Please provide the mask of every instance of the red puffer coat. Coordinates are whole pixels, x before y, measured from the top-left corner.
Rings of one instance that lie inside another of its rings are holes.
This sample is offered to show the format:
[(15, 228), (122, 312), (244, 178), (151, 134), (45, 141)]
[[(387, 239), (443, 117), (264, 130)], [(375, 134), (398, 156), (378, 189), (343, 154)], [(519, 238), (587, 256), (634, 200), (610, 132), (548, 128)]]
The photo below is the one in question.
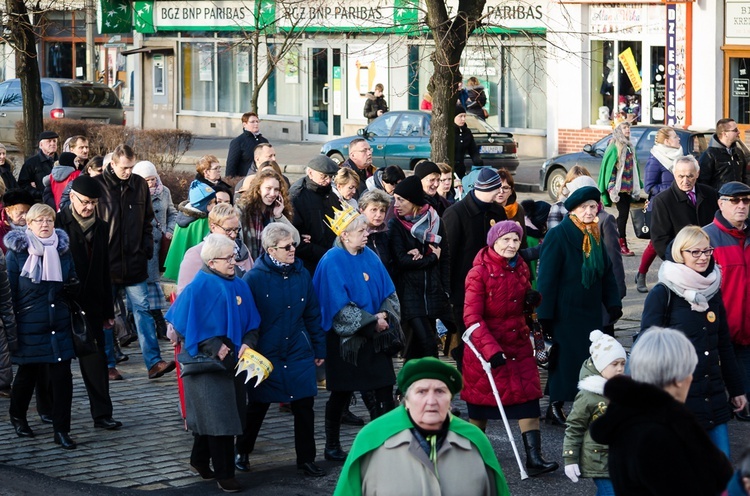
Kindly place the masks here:
[[(523, 312), (524, 308), (525, 293), (530, 287), (530, 272), (525, 262), (518, 256), (515, 268), (510, 266), (507, 260), (488, 247), (480, 250), (466, 279), (466, 290), (464, 310), (464, 321), (467, 328), (478, 322), (481, 326), (472, 333), (472, 342), (487, 361), (498, 352), (506, 354), (507, 363), (492, 370), (494, 379), (504, 405), (519, 404), (541, 398), (542, 394), (539, 375), (530, 338), (530, 330), (526, 324)], [(496, 405), (488, 378), (478, 359), (471, 350), (467, 349), (464, 354), (463, 367), (464, 388), (460, 396), (466, 402), (478, 405)]]

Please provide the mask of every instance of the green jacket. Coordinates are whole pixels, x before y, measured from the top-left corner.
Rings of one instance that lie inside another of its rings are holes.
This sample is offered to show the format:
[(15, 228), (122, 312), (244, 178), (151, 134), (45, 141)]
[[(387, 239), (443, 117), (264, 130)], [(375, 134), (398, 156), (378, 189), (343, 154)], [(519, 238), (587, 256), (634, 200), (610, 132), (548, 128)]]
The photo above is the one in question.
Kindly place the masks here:
[(608, 446), (594, 442), (590, 435), (589, 426), (593, 421), (606, 412), (607, 400), (602, 394), (606, 379), (600, 375), (590, 358), (583, 363), (580, 371), (579, 392), (576, 397), (571, 411), (567, 418), (565, 435), (563, 443), (563, 456), (565, 465), (578, 464), (583, 478), (609, 478), (608, 463)]
[(187, 250), (202, 242), (205, 237), (210, 233), (208, 217), (196, 219), (186, 227), (178, 225), (175, 228), (172, 241), (165, 261), (165, 268), (164, 277), (168, 279), (178, 280), (180, 265)]
[[(600, 190), (602, 202), (605, 206), (611, 206), (612, 203), (607, 188), (608, 184), (612, 176), (613, 171), (619, 158), (617, 148), (613, 140), (607, 148), (602, 159), (601, 167), (598, 178), (598, 189)], [(641, 189), (643, 188), (642, 175), (640, 171), (635, 153), (635, 146), (630, 146), (633, 153), (633, 160), (638, 173), (639, 184)]]
[[(385, 441), (398, 433), (413, 427), (405, 408), (403, 404), (395, 409), (371, 422), (364, 427), (357, 436), (343, 468), (333, 496), (361, 496), (362, 482), (360, 470), (362, 460), (365, 455), (380, 447)], [(450, 415), (450, 421), (449, 430), (469, 440), (478, 450), (486, 466), (493, 472), (498, 495), (511, 495), (501, 468), (488, 439), (484, 433), (475, 426), (461, 419)]]

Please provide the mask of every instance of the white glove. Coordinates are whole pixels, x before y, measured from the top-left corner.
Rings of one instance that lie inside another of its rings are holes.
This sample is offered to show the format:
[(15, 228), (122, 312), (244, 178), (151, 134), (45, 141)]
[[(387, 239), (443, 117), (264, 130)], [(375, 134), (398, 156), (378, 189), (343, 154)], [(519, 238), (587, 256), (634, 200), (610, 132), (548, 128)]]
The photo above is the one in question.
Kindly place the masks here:
[(619, 194), (615, 193), (614, 190), (610, 190), (609, 193), (610, 198), (613, 203), (617, 203), (619, 200), (620, 199)]
[(581, 474), (578, 464), (571, 464), (565, 466), (564, 470), (567, 477), (573, 482), (578, 482), (578, 478)]

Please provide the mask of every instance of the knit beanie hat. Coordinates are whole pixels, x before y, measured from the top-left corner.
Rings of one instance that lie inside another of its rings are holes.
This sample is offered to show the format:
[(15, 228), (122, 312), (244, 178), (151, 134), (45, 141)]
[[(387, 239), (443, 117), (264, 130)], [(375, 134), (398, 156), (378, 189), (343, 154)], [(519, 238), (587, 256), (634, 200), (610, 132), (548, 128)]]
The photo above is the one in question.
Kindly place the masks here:
[(474, 185), (474, 190), (482, 192), (490, 192), (498, 190), (502, 187), (502, 180), (496, 170), (490, 167), (483, 167), (480, 171), (475, 180)]
[(509, 233), (516, 233), (520, 240), (523, 235), (523, 231), (520, 225), (515, 221), (509, 220), (506, 220), (495, 223), (489, 231), (487, 237), (487, 245), (492, 247), (499, 238)]
[(595, 330), (590, 333), (589, 338), (592, 343), (589, 349), (592, 361), (596, 369), (601, 372), (609, 365), (616, 360), (621, 359), (626, 359), (626, 352), (622, 345), (613, 337), (605, 334), (599, 330)]
[(189, 195), (189, 201), (191, 206), (203, 212), (207, 212), (207, 207), (210, 202), (216, 195), (215, 190), (206, 184), (194, 179), (190, 186)]
[(89, 198), (100, 198), (102, 194), (101, 186), (97, 180), (90, 176), (86, 175), (79, 175), (72, 183), (72, 191)]
[(133, 173), (143, 178), (154, 177), (159, 177), (155, 166), (152, 162), (148, 161), (141, 161), (136, 163), (133, 169)]
[(418, 176), (415, 175), (408, 177), (397, 184), (393, 193), (402, 197), (417, 206), (422, 206), (426, 204), (425, 194), (422, 187), (421, 180)]
[(414, 169), (414, 176), (418, 177), (420, 180), (423, 179), (429, 175), (434, 173), (441, 174), (439, 167), (433, 162), (425, 161), (416, 165)]
[(60, 156), (57, 163), (61, 166), (67, 166), (71, 167), (75, 169), (76, 168), (75, 159), (78, 157), (74, 153), (68, 152), (63, 152)]
[(411, 384), (422, 379), (433, 379), (438, 380), (444, 383), (454, 395), (461, 391), (463, 384), (462, 374), (453, 366), (438, 359), (433, 357), (425, 357), (418, 359), (413, 359), (406, 362), (399, 373), (397, 379), (397, 383), (400, 390), (405, 393)]
[(544, 201), (536, 201), (529, 199), (521, 201), (521, 205), (524, 209), (525, 215), (532, 224), (535, 227), (539, 230), (545, 231), (546, 229), (547, 220), (551, 208), (550, 204)]

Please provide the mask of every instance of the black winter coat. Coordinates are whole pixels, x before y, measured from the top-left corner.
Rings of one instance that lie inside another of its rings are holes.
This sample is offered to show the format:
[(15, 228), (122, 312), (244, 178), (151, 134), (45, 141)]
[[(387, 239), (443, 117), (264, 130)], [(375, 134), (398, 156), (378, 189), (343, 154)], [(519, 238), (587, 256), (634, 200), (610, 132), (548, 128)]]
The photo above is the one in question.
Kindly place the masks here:
[[(427, 254), (427, 244), (419, 242), (401, 223), (397, 218), (389, 220), (389, 242), (395, 277), (394, 281), (401, 306), (402, 321), (420, 317), (438, 317), (451, 315), (451, 307), (449, 301), (450, 275), (450, 252), (442, 221), (438, 233), (442, 238), (439, 246), (441, 252), (440, 259), (433, 253)], [(424, 256), (416, 261), (407, 252), (416, 248)]]
[(373, 232), (369, 232), (367, 242), (367, 246), (375, 252), (378, 256), (388, 272), (392, 280), (394, 280), (395, 276), (393, 269), (393, 264), (389, 244), (389, 236), (386, 226), (381, 226), (384, 230)]
[(104, 169), (103, 173), (95, 177), (102, 187), (102, 194), (97, 207), (97, 216), (109, 224), (109, 248), (111, 283), (119, 285), (131, 285), (145, 281), (148, 277), (148, 261), (153, 255), (153, 230), (152, 223), (154, 216), (148, 184), (142, 177), (132, 174), (125, 182), (118, 178), (110, 165)]
[(312, 237), (310, 243), (302, 242), (297, 249), (297, 256), (302, 259), (309, 273), (313, 276), (318, 263), (323, 256), (333, 245), (336, 236), (332, 230), (324, 223), (326, 215), (334, 217), (333, 207), (341, 208), (340, 200), (332, 190), (330, 186), (322, 188), (307, 177), (303, 177), (294, 183), (289, 191), (294, 211), (292, 223), (300, 234), (308, 234)]
[(637, 382), (625, 376), (618, 376), (606, 382), (603, 394), (610, 399), (606, 413), (593, 422), (590, 428), (591, 437), (598, 443), (609, 445), (609, 474), (617, 496), (701, 496), (718, 495), (723, 491), (732, 475), (732, 466), (725, 456), (712, 442), (690, 412), (663, 390), (651, 385)]
[(35, 199), (41, 200), (44, 190), (43, 178), (49, 175), (55, 162), (58, 158), (57, 154), (51, 157), (46, 156), (41, 150), (36, 154), (25, 161), (19, 174), (18, 181), (18, 186), (30, 192)]
[(368, 122), (371, 122), (378, 117), (377, 111), (383, 111), (383, 113), (387, 113), (389, 109), (384, 96), (375, 97), (374, 92), (368, 92), (364, 107), (363, 113), (364, 117), (368, 118)]
[(17, 189), (19, 188), (17, 181), (11, 170), (9, 163), (6, 158), (5, 165), (0, 166), (0, 179), (2, 179), (6, 187), (6, 190)]
[(231, 177), (236, 176), (243, 177), (251, 173), (257, 172), (257, 168), (254, 161), (254, 151), (256, 146), (260, 143), (268, 143), (268, 140), (260, 134), (256, 135), (245, 129), (242, 134), (232, 140), (230, 144), (227, 156), (226, 165), (225, 176)]
[(738, 144), (733, 143), (729, 150), (719, 141), (717, 135), (714, 134), (708, 147), (699, 158), (700, 170), (699, 182), (710, 186), (718, 191), (724, 183), (735, 181), (739, 181), (747, 184), (747, 175), (746, 171), (747, 159)]
[(8, 249), (7, 256), (8, 275), (12, 294), (17, 327), (18, 347), (12, 354), (13, 362), (19, 365), (33, 363), (55, 363), (72, 359), (75, 355), (73, 345), (68, 307), (63, 302), (63, 294), (66, 286), (74, 285), (77, 281), (72, 255), (69, 250), (69, 238), (63, 230), (55, 229), (58, 239), (58, 249), (63, 281), (41, 281), (37, 284), (33, 283), (30, 278), (21, 276), (22, 269), (29, 256), (27, 239), (24, 231), (12, 231), (6, 235), (5, 244)]
[(70, 250), (80, 284), (76, 299), (86, 313), (87, 318), (93, 329), (101, 329), (103, 321), (114, 318), (114, 311), (109, 266), (109, 227), (107, 223), (97, 218), (91, 228), (93, 232), (91, 242), (87, 241), (80, 225), (74, 217), (72, 211), (73, 206), (69, 206), (58, 213), (56, 219), (56, 226), (69, 234)]
[(661, 192), (652, 199), (651, 238), (654, 247), (660, 258), (665, 259), (667, 247), (683, 227), (690, 225), (704, 226), (711, 223), (718, 208), (718, 196), (716, 190), (708, 186), (701, 184), (695, 184), (696, 196), (696, 206), (691, 205), (688, 199), (687, 193), (680, 190), (674, 181), (669, 189)]
[(641, 320), (641, 333), (653, 326), (668, 327), (682, 331), (695, 347), (698, 358), (698, 363), (693, 373), (693, 379), (685, 405), (694, 415), (703, 428), (708, 430), (729, 421), (731, 413), (726, 394), (727, 389), (731, 398), (744, 394), (740, 370), (737, 364), (730, 338), (724, 306), (720, 291), (710, 299), (708, 312), (699, 312), (691, 310), (689, 303), (662, 284), (657, 284), (650, 291), (645, 302)]
[(484, 164), (479, 152), (479, 148), (476, 144), (473, 134), (466, 124), (460, 127), (454, 124), (454, 170), (459, 177), (463, 177), (466, 173), (465, 156), (468, 154), (471, 158), (472, 163), (476, 166), (483, 166)]
[(465, 285), (465, 280), (468, 273), (472, 268), (474, 259), (480, 249), (487, 245), (487, 234), (492, 225), (507, 218), (504, 208), (494, 203), (480, 205), (472, 191), (464, 198), (447, 209), (442, 218), (445, 228), (448, 244), (451, 249), (450, 267), (451, 281), (450, 285), (451, 303), (462, 311), (464, 305)]
[(10, 389), (13, 377), (11, 362), (11, 352), (15, 351), (17, 347), (17, 332), (16, 321), (13, 306), (13, 300), (7, 272), (7, 268), (5, 256), (0, 251), (0, 389)]

